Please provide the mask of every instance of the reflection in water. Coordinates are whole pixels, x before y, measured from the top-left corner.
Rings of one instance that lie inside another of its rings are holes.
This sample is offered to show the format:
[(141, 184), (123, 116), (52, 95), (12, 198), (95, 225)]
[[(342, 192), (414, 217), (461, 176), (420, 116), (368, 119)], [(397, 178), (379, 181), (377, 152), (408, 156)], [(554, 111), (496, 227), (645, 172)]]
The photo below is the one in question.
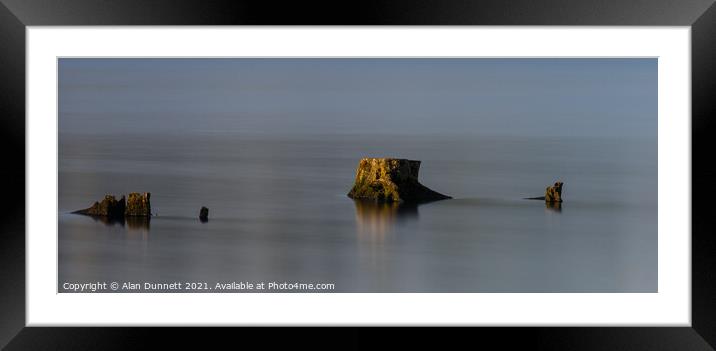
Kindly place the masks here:
[[(241, 280), (266, 281), (335, 282), (336, 292), (359, 293), (393, 292), (488, 293), (572, 293), (657, 292), (658, 260), (657, 137), (645, 139), (533, 138), (529, 137), (497, 138), (452, 135), (424, 137), (367, 133), (320, 136), (205, 132), (179, 136), (147, 133), (143, 136), (86, 136), (75, 134), (59, 135), (58, 252), (58, 291), (63, 282), (116, 281), (154, 281), (161, 278), (212, 282)], [(418, 205), (419, 218), (368, 210), (344, 196), (353, 180), (357, 157), (383, 154), (417, 156), (427, 161), (424, 182), (459, 198), (442, 202)], [(105, 193), (141, 188), (158, 195), (155, 207), (162, 214), (151, 218), (151, 229), (144, 242), (139, 231), (116, 225), (112, 227), (69, 213)], [(563, 204), (561, 214), (545, 207), (545, 201), (521, 200), (522, 195), (539, 190), (555, 177), (555, 168), (577, 188)], [(204, 225), (198, 221), (199, 208), (205, 203), (218, 211)], [(383, 242), (371, 242), (370, 229), (384, 228)], [(377, 225), (381, 217), (393, 218), (387, 227)]]
[(418, 218), (418, 212), (417, 205), (413, 204), (385, 203), (379, 203), (371, 201), (358, 200), (354, 200), (356, 211), (356, 220), (358, 233), (361, 239), (367, 239), (374, 242), (382, 242), (386, 233), (388, 233), (396, 223), (405, 219)]
[(546, 209), (554, 212), (561, 213), (562, 209), (562, 203), (560, 202), (545, 202), (545, 205)]
[(100, 222), (108, 226), (112, 226), (119, 225), (123, 227), (124, 225), (124, 218), (120, 217), (98, 216), (86, 215), (91, 218), (96, 222)]
[(356, 211), (356, 223), (359, 254), (364, 262), (372, 269), (372, 275), (374, 280), (380, 285), (390, 284), (391, 277), (388, 270), (391, 265), (386, 261), (390, 261), (390, 255), (386, 255), (386, 247), (390, 245), (385, 240), (389, 240), (394, 227), (401, 222), (407, 219), (417, 219), (418, 215), (417, 205), (413, 204), (409, 205), (396, 203), (379, 203), (372, 201), (358, 200), (354, 200)]
[(139, 230), (148, 231), (150, 227), (150, 221), (151, 217), (126, 217), (125, 221), (127, 225), (127, 228), (131, 230)]
[[(134, 239), (140, 239), (146, 243), (148, 239), (150, 224), (151, 217), (127, 216), (125, 219), (127, 231), (126, 232), (126, 237)], [(146, 245), (143, 249), (146, 250)]]
[(98, 216), (90, 216), (95, 222), (100, 222), (108, 226), (113, 226), (118, 225), (122, 227), (125, 227), (131, 231), (139, 231), (148, 232), (150, 227), (150, 223), (151, 217), (142, 217), (136, 216), (120, 217)]

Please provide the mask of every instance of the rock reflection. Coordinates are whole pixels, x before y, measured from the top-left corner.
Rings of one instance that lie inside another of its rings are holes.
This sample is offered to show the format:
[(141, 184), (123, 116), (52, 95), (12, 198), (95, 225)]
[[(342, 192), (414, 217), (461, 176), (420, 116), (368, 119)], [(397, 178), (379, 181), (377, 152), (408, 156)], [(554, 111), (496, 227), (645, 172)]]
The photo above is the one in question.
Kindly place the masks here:
[(113, 226), (118, 225), (123, 227), (124, 225), (124, 218), (120, 217), (100, 216), (87, 216), (91, 218), (96, 222), (100, 222), (106, 225), (107, 226)]
[(414, 219), (418, 217), (418, 212), (417, 205), (410, 205), (395, 203), (377, 203), (372, 201), (354, 200), (356, 211), (356, 220), (358, 233), (361, 239), (366, 239), (373, 241), (382, 242), (385, 235), (391, 231), (395, 224), (407, 219)]
[(561, 213), (562, 209), (562, 203), (560, 202), (545, 202), (545, 206), (547, 210), (559, 213)]
[(131, 231), (139, 231), (148, 232), (150, 227), (150, 217), (133, 216), (122, 217), (100, 216), (88, 216), (95, 221), (102, 223), (107, 226), (113, 226), (117, 225), (123, 227), (125, 227)]
[(150, 227), (150, 222), (151, 218), (149, 217), (126, 217), (125, 220), (128, 229), (133, 230), (137, 230), (148, 231)]

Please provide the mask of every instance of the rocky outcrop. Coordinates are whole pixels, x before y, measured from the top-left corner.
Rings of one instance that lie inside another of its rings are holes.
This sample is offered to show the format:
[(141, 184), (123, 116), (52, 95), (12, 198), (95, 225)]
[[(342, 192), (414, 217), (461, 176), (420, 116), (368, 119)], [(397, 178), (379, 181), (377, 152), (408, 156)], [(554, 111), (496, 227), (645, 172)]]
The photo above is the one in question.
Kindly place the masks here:
[(552, 186), (547, 187), (545, 191), (545, 196), (541, 197), (537, 197), (525, 198), (531, 200), (543, 200), (548, 203), (561, 203), (562, 201), (561, 193), (562, 193), (563, 182), (558, 181)]
[(139, 193), (131, 193), (128, 195), (126, 207), (125, 216), (132, 216), (147, 217), (151, 216), (150, 193), (146, 192), (141, 194)]
[(118, 201), (114, 195), (105, 195), (105, 198), (100, 202), (96, 202), (89, 208), (72, 212), (72, 213), (93, 216), (100, 216), (110, 218), (139, 217), (151, 217), (150, 193), (130, 193), (126, 201), (124, 195)]
[(117, 200), (114, 195), (105, 195), (104, 199), (99, 202), (95, 202), (92, 206), (86, 209), (79, 210), (72, 213), (81, 214), (95, 216), (102, 216), (110, 218), (120, 218), (124, 216), (126, 205), (125, 198), (123, 195), (121, 199)]
[(562, 191), (563, 183), (558, 181), (552, 186), (547, 187), (546, 189), (545, 196), (545, 200), (546, 202), (555, 203), (561, 203), (562, 201), (561, 195)]
[(366, 199), (380, 202), (413, 203), (450, 199), (451, 197), (434, 191), (419, 183), (418, 176), (421, 161), (389, 158), (362, 158), (359, 163), (356, 173), (355, 183), (348, 196), (354, 199)]
[(200, 210), (199, 217), (200, 221), (203, 222), (207, 222), (208, 220), (208, 216), (209, 210), (207, 207), (203, 207), (203, 205)]

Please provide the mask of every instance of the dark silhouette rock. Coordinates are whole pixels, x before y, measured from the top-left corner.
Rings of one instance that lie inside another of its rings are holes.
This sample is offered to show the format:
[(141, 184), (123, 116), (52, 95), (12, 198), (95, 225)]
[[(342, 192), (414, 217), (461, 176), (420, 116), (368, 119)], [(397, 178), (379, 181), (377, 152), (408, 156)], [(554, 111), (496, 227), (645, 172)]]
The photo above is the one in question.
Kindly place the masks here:
[(199, 218), (201, 222), (206, 222), (208, 221), (208, 217), (209, 209), (206, 207), (201, 207), (200, 211)]
[(381, 202), (397, 202), (416, 203), (450, 199), (451, 197), (434, 191), (419, 183), (418, 178), (419, 169), (421, 162), (414, 160), (386, 158), (362, 158), (359, 163), (356, 173), (355, 183), (348, 196), (354, 199), (366, 199)]
[(561, 203), (562, 201), (561, 195), (562, 191), (563, 183), (558, 181), (552, 186), (546, 188), (545, 197), (545, 201), (547, 202), (554, 203), (556, 202)]
[(138, 193), (131, 193), (128, 195), (125, 213), (125, 216), (132, 216), (149, 217), (151, 216), (150, 193), (147, 192), (142, 194)]
[(94, 216), (101, 216), (111, 218), (121, 218), (124, 216), (126, 205), (125, 198), (123, 195), (121, 199), (117, 200), (114, 195), (105, 195), (104, 199), (100, 202), (96, 202), (90, 207), (86, 209), (79, 210), (72, 213)]

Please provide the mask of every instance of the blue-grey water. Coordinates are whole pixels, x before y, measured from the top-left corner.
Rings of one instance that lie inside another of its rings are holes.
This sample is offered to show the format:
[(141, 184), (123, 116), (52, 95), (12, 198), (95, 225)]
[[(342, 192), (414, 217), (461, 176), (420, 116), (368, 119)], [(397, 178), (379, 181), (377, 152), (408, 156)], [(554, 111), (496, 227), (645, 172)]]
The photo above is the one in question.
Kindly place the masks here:
[[(655, 292), (657, 288), (657, 157), (658, 59), (651, 58), (62, 58), (58, 60), (59, 196), (59, 291), (68, 291), (64, 283), (117, 282), (205, 282), (208, 287), (234, 282), (288, 282), (333, 284), (336, 292)], [(426, 186), (455, 198), (413, 207), (393, 207), (356, 203), (347, 197), (361, 157), (398, 157), (422, 160), (420, 179)], [(108, 193), (119, 195), (134, 192), (150, 192), (154, 217), (148, 222), (108, 223), (69, 212), (89, 206)], [(565, 183), (562, 208), (547, 208), (543, 202), (522, 199), (543, 195), (545, 187), (559, 180)], [(208, 223), (201, 223), (197, 218), (201, 205), (210, 208)]]
[[(335, 284), (335, 292), (657, 292), (657, 137), (621, 137), (477, 136), (465, 134), (419, 134), (243, 133), (232, 130), (208, 130), (194, 133), (76, 134), (61, 131), (59, 141), (59, 292), (65, 282), (206, 282), (210, 288), (217, 282), (291, 282)], [(420, 180), (424, 185), (455, 198), (407, 208), (356, 203), (346, 196), (351, 187), (358, 162), (361, 157), (401, 157), (421, 160)], [(68, 212), (87, 207), (107, 193), (119, 195), (134, 192), (150, 192), (154, 216), (149, 223), (108, 223)], [(542, 202), (522, 198), (543, 195), (545, 187), (560, 179), (564, 184), (562, 208), (549, 208)], [(208, 223), (197, 220), (201, 205), (210, 208)]]

